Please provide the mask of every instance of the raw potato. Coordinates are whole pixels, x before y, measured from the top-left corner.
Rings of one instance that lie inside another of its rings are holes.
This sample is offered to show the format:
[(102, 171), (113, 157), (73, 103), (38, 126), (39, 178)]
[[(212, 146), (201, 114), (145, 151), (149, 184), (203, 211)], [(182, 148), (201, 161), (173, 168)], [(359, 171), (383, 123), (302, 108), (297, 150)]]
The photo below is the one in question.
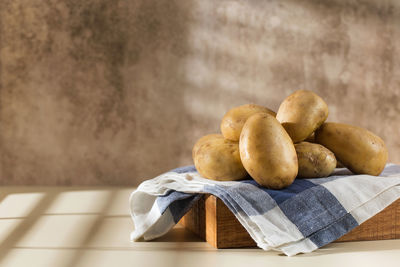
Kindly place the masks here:
[(316, 132), (316, 142), (323, 145), (332, 151), (340, 162), (355, 174), (360, 174), (379, 175), (384, 168), (388, 158), (388, 152), (383, 140), (368, 130), (355, 126), (339, 123), (333, 123), (324, 123)]
[(197, 141), (194, 146), (192, 150), (192, 157), (194, 160), (196, 153), (197, 155), (198, 150), (202, 147), (203, 143), (210, 142), (210, 140), (217, 139), (219, 139), (221, 136), (221, 134), (208, 134), (210, 135), (206, 135), (197, 140)]
[(328, 117), (328, 106), (319, 96), (312, 92), (307, 90), (298, 90), (286, 98), (281, 104), (276, 117), (278, 121), (280, 121), (292, 139), (294, 143), (296, 143), (304, 140), (312, 134)]
[(295, 145), (295, 147), (298, 159), (298, 173), (297, 177), (304, 178), (314, 178), (327, 177), (332, 173), (336, 166), (337, 162), (334, 154), (328, 149), (321, 145), (307, 142), (301, 142)]
[(304, 141), (312, 143), (315, 143), (315, 136), (314, 132), (309, 136), (304, 140)]
[(240, 159), (238, 142), (234, 142), (226, 139), (220, 134), (210, 134), (199, 139), (194, 146), (192, 152), (193, 160), (196, 168), (199, 173), (206, 178), (221, 181), (230, 181), (242, 179), (247, 175), (246, 171), (243, 166)]
[(276, 117), (276, 113), (269, 109), (265, 107), (253, 104), (248, 104), (236, 107), (228, 111), (223, 118), (220, 127), (222, 133), (225, 138), (234, 141), (239, 141), (241, 131), (247, 119), (251, 116), (257, 113), (261, 112), (270, 114)]
[(252, 178), (260, 185), (273, 189), (280, 189), (288, 186), (293, 183), (298, 171), (298, 164), (296, 152), (294, 146), (290, 137), (280, 123), (272, 115), (265, 113), (259, 113), (250, 117), (245, 123), (240, 136), (239, 146), (240, 148), (240, 155), (243, 165)]
[(341, 162), (337, 161), (336, 169), (337, 168), (345, 168), (345, 167)]

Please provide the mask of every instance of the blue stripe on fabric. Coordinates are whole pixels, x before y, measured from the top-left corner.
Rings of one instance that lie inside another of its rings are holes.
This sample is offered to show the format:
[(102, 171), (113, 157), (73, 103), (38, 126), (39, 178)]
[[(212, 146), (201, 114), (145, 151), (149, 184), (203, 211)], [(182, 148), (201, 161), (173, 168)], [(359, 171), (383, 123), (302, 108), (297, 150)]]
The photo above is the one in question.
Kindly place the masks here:
[(161, 214), (163, 214), (169, 208), (174, 219), (175, 223), (177, 223), (185, 213), (189, 211), (196, 201), (200, 198), (201, 194), (192, 194), (180, 192), (173, 190), (171, 190), (164, 195), (157, 198), (156, 202)]
[(209, 186), (208, 185), (204, 187), (204, 192), (212, 194), (223, 200), (225, 204), (230, 208), (232, 212), (243, 211), (249, 216), (259, 215), (267, 212), (277, 206), (275, 200), (268, 194), (269, 193), (259, 189), (258, 187), (251, 183), (238, 182), (237, 185), (223, 186), (219, 185)]
[(345, 216), (334, 223), (323, 229), (311, 235), (309, 238), (315, 245), (319, 248), (334, 241), (350, 231), (359, 225), (353, 216), (349, 213), (345, 215)]
[(173, 202), (169, 207), (175, 223), (178, 223), (181, 218), (187, 213), (198, 200), (201, 196), (201, 194), (193, 194), (191, 197)]
[(173, 190), (169, 190), (166, 194), (162, 196), (158, 196), (156, 201), (159, 208), (161, 214), (163, 214), (165, 211), (173, 202), (186, 199), (194, 195), (192, 194), (180, 192)]
[(396, 165), (395, 164), (391, 165), (387, 165), (384, 169), (383, 171), (379, 176), (385, 177), (391, 175), (395, 174), (399, 174), (400, 172), (400, 165)]
[(317, 178), (311, 178), (305, 179), (308, 181), (313, 183), (317, 185), (321, 185), (325, 183), (333, 181), (339, 179), (345, 178), (348, 176), (329, 176), (331, 177)]
[(320, 185), (329, 182), (339, 179), (347, 178), (349, 176), (354, 175), (352, 172), (345, 168), (336, 168), (335, 170), (330, 176), (322, 178), (312, 178), (304, 179), (315, 184)]
[(170, 172), (183, 173), (193, 172), (197, 171), (194, 165), (189, 165), (191, 166), (186, 166), (177, 168), (170, 171)]
[(295, 179), (295, 180), (290, 186), (283, 189), (277, 190), (268, 189), (259, 185), (256, 181), (252, 180), (246, 180), (241, 182), (243, 183), (247, 183), (251, 184), (255, 186), (262, 191), (267, 193), (269, 195), (275, 200), (277, 204), (280, 204), (289, 199), (304, 191), (313, 187), (317, 185), (307, 180), (303, 179)]
[(299, 230), (304, 236), (308, 236), (320, 229), (326, 227), (347, 214), (345, 209), (332, 193), (330, 193), (324, 186), (315, 186), (298, 194), (286, 201), (282, 202), (279, 206), (283, 213), (287, 216), (290, 221), (296, 225)]

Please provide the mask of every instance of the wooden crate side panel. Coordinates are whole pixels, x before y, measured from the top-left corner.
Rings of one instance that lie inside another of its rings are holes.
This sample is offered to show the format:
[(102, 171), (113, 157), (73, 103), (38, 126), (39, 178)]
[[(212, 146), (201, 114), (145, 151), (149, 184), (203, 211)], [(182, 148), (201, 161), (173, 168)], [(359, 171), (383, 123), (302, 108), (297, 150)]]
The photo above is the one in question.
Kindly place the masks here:
[(337, 242), (358, 241), (380, 240), (398, 239), (400, 236), (399, 216), (400, 212), (400, 199), (399, 199), (387, 207), (382, 211), (357, 227), (347, 234), (335, 241)]
[(206, 221), (205, 229), (206, 235), (205, 233), (206, 239), (206, 241), (213, 246), (217, 248), (218, 248), (218, 237), (217, 235), (218, 231), (217, 220), (219, 219), (217, 216), (217, 198), (214, 197), (210, 195), (206, 197), (205, 202), (205, 223)]
[[(213, 246), (219, 248), (251, 247), (256, 245), (250, 236), (231, 211), (226, 207), (222, 201), (214, 196), (211, 195), (203, 199), (203, 204), (199, 205), (190, 212), (199, 213), (195, 215), (188, 213), (182, 220), (184, 225), (190, 225), (189, 227), (198, 229), (192, 232), (200, 232), (199, 236), (203, 236), (205, 240)], [(400, 239), (400, 199), (399, 199), (379, 213), (336, 241), (335, 242), (374, 240)], [(189, 222), (191, 220), (199, 220), (204, 223)]]
[(189, 211), (185, 215), (179, 222), (179, 224), (183, 225), (184, 227), (194, 233), (201, 238), (205, 240), (206, 238), (206, 233), (205, 210), (206, 212), (205, 203), (205, 196), (203, 196), (203, 197), (199, 199)]
[(213, 196), (212, 197), (217, 199), (216, 207), (217, 211), (217, 244), (217, 248), (225, 248), (248, 247), (253, 247), (257, 245), (245, 229), (236, 218), (234, 214), (230, 211), (222, 201)]

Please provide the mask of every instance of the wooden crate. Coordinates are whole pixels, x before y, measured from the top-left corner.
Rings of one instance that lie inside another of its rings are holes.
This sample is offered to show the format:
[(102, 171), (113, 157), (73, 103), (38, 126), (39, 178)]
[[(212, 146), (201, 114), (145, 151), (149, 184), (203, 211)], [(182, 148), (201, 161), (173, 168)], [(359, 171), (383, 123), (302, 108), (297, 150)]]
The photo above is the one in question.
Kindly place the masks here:
[[(239, 222), (234, 215), (225, 205), (221, 200), (212, 195), (205, 195), (194, 206), (179, 222), (188, 229), (198, 235), (216, 248), (227, 248), (250, 247), (257, 246), (244, 228)], [(375, 240), (400, 239), (400, 198), (382, 211), (376, 215), (336, 241), (337, 242), (354, 241)]]

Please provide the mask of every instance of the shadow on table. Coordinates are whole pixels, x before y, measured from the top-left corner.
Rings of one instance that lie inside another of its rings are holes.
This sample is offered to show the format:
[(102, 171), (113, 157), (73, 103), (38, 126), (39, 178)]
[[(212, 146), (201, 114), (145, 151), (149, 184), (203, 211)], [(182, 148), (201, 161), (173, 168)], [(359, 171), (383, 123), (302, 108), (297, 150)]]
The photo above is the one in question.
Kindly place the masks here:
[(158, 238), (147, 242), (206, 242), (193, 233), (187, 230), (183, 227), (179, 225), (177, 225), (166, 234), (161, 237)]

